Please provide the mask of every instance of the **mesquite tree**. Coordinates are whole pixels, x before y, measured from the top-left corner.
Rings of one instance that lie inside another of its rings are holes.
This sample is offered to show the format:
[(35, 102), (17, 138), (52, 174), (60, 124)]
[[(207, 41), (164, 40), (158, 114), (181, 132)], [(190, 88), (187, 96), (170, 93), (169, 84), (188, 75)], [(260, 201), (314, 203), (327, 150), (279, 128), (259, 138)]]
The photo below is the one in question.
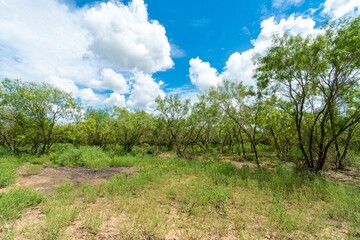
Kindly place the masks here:
[(256, 74), (259, 88), (271, 90), (292, 105), (292, 114), (297, 134), (297, 141), (307, 167), (317, 172), (323, 169), (330, 149), (344, 132), (350, 129), (360, 121), (360, 90), (359, 86), (360, 76), (360, 17), (350, 20), (335, 24), (324, 29), (324, 33), (304, 38), (300, 36), (291, 36), (286, 34), (282, 37), (275, 37), (273, 44), (264, 56), (257, 57), (258, 68)]

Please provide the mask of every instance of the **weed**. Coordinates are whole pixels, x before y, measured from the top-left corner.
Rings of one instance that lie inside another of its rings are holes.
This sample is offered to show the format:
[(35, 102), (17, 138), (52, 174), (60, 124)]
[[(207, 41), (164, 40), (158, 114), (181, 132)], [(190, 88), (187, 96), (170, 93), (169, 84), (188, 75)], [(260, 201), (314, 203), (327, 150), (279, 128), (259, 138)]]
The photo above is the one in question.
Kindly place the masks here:
[(17, 177), (16, 169), (20, 164), (19, 160), (15, 158), (11, 157), (5, 157), (7, 158), (0, 159), (0, 188), (11, 184), (15, 182), (15, 180)]
[(35, 175), (40, 173), (43, 167), (40, 165), (35, 165), (31, 164), (27, 166), (24, 173), (22, 174), (25, 176)]
[(82, 146), (78, 148), (71, 147), (73, 148), (68, 147), (66, 151), (60, 154), (52, 159), (55, 164), (62, 166), (70, 167), (81, 166), (87, 166), (91, 167), (95, 169), (104, 169), (110, 167), (111, 163), (111, 159), (108, 154), (98, 147)]
[(18, 218), (22, 212), (26, 209), (30, 207), (36, 206), (44, 200), (44, 196), (36, 191), (26, 188), (19, 188), (17, 189), (13, 189), (3, 193), (0, 193), (0, 215), (3, 220), (8, 220)]
[(100, 212), (94, 211), (90, 211), (86, 213), (84, 217), (84, 225), (88, 232), (89, 232), (92, 234), (97, 235), (100, 231), (103, 220), (103, 218)]

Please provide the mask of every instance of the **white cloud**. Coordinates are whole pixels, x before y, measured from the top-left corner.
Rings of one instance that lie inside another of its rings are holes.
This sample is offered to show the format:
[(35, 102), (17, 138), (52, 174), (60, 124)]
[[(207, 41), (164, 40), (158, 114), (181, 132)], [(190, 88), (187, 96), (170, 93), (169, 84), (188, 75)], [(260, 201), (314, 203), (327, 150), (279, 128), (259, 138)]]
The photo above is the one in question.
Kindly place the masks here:
[(220, 83), (222, 79), (221, 77), (215, 68), (211, 67), (209, 62), (203, 62), (198, 56), (197, 58), (193, 58), (189, 61), (190, 67), (189, 71), (190, 75), (191, 82), (195, 85), (201, 90), (206, 90), (210, 88), (211, 86), (215, 86), (219, 84)]
[[(12, 0), (0, 0), (0, 78), (21, 79), (25, 81), (44, 81), (73, 94), (75, 98), (80, 98), (84, 105), (89, 106), (112, 104), (123, 106), (126, 101), (124, 94), (128, 94), (132, 86), (128, 78), (138, 71), (152, 73), (173, 67), (173, 62), (170, 55), (171, 48), (167, 38), (165, 29), (158, 21), (149, 19), (146, 6), (143, 0), (133, 0), (127, 5), (116, 0), (105, 3), (98, 3), (86, 6), (81, 9), (69, 9), (64, 0), (36, 0), (32, 1)], [(141, 80), (144, 86), (157, 84), (150, 76)], [(132, 99), (133, 107), (149, 106), (140, 100)], [(140, 89), (136, 81), (133, 87), (133, 95), (141, 96)], [(113, 90), (111, 95), (97, 93), (93, 90)], [(180, 48), (174, 48), (174, 56), (184, 54)], [(148, 90), (144, 89), (144, 96), (149, 96)]]
[(165, 28), (155, 20), (149, 20), (146, 6), (143, 0), (134, 0), (127, 6), (119, 2), (112, 2), (102, 3), (98, 6), (89, 9), (84, 15), (85, 21), (89, 30), (92, 34), (94, 39), (91, 48), (95, 55), (103, 59), (112, 64), (116, 64), (122, 71), (129, 71), (133, 72), (140, 71), (148, 73), (152, 73), (168, 69), (173, 66), (173, 62), (170, 56), (170, 45), (166, 36)]
[(86, 88), (79, 90), (77, 93), (77, 98), (78, 96), (81, 100), (81, 103), (85, 106), (96, 106), (101, 105), (104, 101), (103, 97), (98, 95), (90, 88)]
[(171, 44), (171, 57), (176, 58), (182, 58), (186, 56), (186, 52), (177, 45), (175, 44)]
[(155, 110), (156, 106), (155, 99), (159, 96), (164, 98), (165, 94), (160, 88), (163, 83), (161, 80), (159, 83), (155, 82), (153, 78), (149, 74), (139, 73), (134, 73), (134, 82), (132, 90), (128, 100), (126, 103), (129, 108), (140, 109), (144, 109), (145, 111), (152, 112)]
[(126, 107), (125, 96), (123, 95), (121, 95), (117, 93), (112, 93), (109, 98), (106, 99), (105, 102), (106, 103), (109, 105), (124, 108)]
[(218, 84), (221, 78), (236, 82), (242, 82), (246, 85), (254, 85), (255, 81), (252, 77), (256, 67), (253, 62), (253, 55), (256, 53), (264, 53), (267, 48), (271, 46), (274, 34), (281, 36), (286, 32), (292, 35), (299, 35), (306, 36), (310, 34), (318, 34), (320, 30), (315, 29), (315, 21), (310, 18), (305, 18), (301, 16), (296, 17), (292, 15), (286, 19), (284, 18), (277, 22), (273, 16), (261, 22), (261, 31), (256, 39), (252, 40), (253, 48), (243, 52), (235, 52), (230, 56), (222, 73), (217, 73), (216, 69), (210, 67), (210, 63), (204, 63), (199, 59), (192, 59), (193, 63), (190, 63), (190, 76), (192, 83), (196, 85), (200, 90), (205, 89), (209, 86)]
[(292, 15), (286, 19), (282, 18), (278, 23), (273, 16), (267, 19), (262, 21), (261, 26), (261, 31), (257, 39), (253, 40), (252, 43), (256, 52), (264, 52), (272, 43), (272, 39), (275, 33), (281, 36), (286, 32), (292, 35), (299, 35), (306, 36), (310, 34), (314, 34), (318, 32), (315, 28), (316, 23), (313, 19), (309, 18), (305, 18), (302, 16), (295, 17), (295, 15)]
[(324, 4), (324, 8), (323, 13), (324, 14), (330, 15), (332, 18), (337, 19), (342, 17), (348, 14), (352, 14), (359, 13), (360, 9), (360, 1), (358, 0), (326, 0)]
[(305, 0), (273, 0), (272, 3), (273, 7), (278, 8), (285, 8), (291, 6), (297, 6), (301, 5), (304, 1)]
[(101, 81), (97, 80), (91, 80), (89, 84), (90, 87), (97, 89), (104, 89), (111, 90), (117, 93), (121, 94), (125, 94), (129, 92), (129, 86), (127, 82), (127, 81), (122, 74), (118, 73), (117, 73), (112, 69), (108, 68), (104, 68), (106, 69), (103, 69), (100, 76), (102, 80)]
[(1, 57), (0, 66), (0, 77), (18, 78), (28, 81), (42, 81), (47, 80), (52, 76), (72, 79), (78, 82), (86, 82), (87, 79), (96, 75), (96, 71), (91, 60), (87, 58), (90, 38), (86, 30), (81, 27), (81, 19), (77, 14), (72, 12), (65, 6), (53, 0), (22, 1), (20, 0), (4, 0), (0, 2), (0, 53)]
[(231, 55), (226, 63), (225, 71), (224, 71), (223, 75), (225, 79), (235, 82), (242, 82), (247, 85), (251, 85), (254, 84), (254, 80), (252, 79), (253, 73), (253, 71), (255, 67), (252, 61), (252, 57), (254, 53), (254, 49), (250, 49), (250, 50), (240, 53), (236, 52)]
[(73, 80), (64, 78), (60, 78), (55, 76), (51, 76), (48, 83), (66, 92), (71, 93), (72, 93), (73, 96), (76, 97), (79, 89), (78, 88), (76, 84), (75, 84)]

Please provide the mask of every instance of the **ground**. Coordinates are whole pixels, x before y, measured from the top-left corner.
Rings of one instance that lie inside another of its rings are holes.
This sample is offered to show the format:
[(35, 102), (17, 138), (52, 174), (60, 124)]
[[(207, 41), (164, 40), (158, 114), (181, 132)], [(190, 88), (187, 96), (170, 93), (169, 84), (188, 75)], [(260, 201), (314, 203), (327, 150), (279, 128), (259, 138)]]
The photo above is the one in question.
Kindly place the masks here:
[[(308, 180), (294, 173), (289, 167), (275, 167), (268, 170), (258, 170), (255, 164), (250, 162), (241, 162), (228, 159), (224, 162), (205, 160), (178, 160), (168, 152), (157, 157), (134, 157), (125, 161), (127, 165), (98, 170), (87, 167), (66, 167), (25, 164), (17, 168), (18, 176), (16, 182), (0, 190), (0, 197), (24, 187), (40, 192), (43, 197), (42, 203), (27, 207), (12, 217), (4, 218), (0, 228), (0, 238), (9, 239), (167, 239), (311, 239), (355, 239), (360, 237), (360, 205), (360, 189), (355, 186), (358, 182), (358, 175), (348, 171), (341, 173), (327, 172), (326, 176), (339, 180), (328, 180), (318, 179)], [(332, 182), (344, 179), (346, 184)]]

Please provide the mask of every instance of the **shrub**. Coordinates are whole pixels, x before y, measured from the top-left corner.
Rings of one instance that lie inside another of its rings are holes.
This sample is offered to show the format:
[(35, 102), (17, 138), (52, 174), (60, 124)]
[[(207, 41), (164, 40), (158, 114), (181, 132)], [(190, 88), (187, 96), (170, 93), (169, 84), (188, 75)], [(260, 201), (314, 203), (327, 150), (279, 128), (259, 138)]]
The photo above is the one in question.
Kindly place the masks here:
[(103, 169), (111, 166), (111, 159), (108, 154), (98, 147), (82, 146), (78, 148), (70, 148), (59, 155), (55, 158), (53, 160), (54, 163), (61, 166), (71, 167), (80, 166), (88, 166), (97, 169)]

